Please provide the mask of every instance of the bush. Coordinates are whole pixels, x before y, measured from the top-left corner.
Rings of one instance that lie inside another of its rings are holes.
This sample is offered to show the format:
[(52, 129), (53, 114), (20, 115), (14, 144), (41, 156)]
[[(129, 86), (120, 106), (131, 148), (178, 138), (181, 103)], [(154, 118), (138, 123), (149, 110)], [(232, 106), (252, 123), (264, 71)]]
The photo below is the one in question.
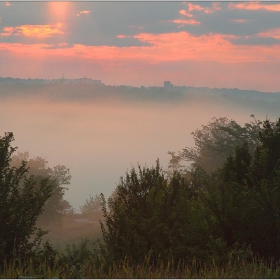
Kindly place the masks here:
[[(199, 254), (199, 250), (197, 245), (203, 243), (206, 231), (203, 224), (199, 224), (200, 214), (197, 209), (199, 203), (196, 199), (196, 195), (189, 183), (177, 173), (169, 180), (165, 178), (158, 160), (156, 166), (151, 168), (138, 166), (138, 172), (133, 168), (120, 182), (115, 191), (115, 196), (109, 199), (108, 204), (110, 211), (107, 211), (107, 206), (104, 199), (103, 204), (103, 210), (105, 218), (105, 224), (102, 224), (102, 231), (105, 244), (103, 248), (107, 253), (108, 259), (112, 261), (119, 261), (125, 258), (134, 263), (142, 262), (148, 253), (151, 262), (159, 258), (165, 261), (172, 260), (176, 262), (183, 258), (193, 258), (194, 254)], [(202, 251), (205, 246), (201, 245)]]

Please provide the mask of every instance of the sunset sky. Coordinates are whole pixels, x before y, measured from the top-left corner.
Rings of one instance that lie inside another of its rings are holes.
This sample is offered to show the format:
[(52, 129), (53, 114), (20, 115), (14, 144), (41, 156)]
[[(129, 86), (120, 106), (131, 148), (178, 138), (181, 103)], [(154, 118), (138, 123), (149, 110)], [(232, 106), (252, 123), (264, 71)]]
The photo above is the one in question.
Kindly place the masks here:
[(0, 76), (6, 77), (58, 79), (64, 74), (65, 78), (79, 78), (84, 76), (95, 79), (99, 79), (108, 84), (141, 86), (162, 85), (164, 80), (169, 80), (176, 85), (236, 88), (280, 92), (280, 2), (0, 2)]

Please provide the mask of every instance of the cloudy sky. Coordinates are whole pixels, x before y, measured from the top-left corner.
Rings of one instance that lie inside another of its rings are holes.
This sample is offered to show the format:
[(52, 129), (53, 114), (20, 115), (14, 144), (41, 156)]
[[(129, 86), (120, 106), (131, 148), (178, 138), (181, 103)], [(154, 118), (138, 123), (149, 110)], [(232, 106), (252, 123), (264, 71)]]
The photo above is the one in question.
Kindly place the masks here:
[(39, 78), (61, 78), (62, 74), (67, 78), (89, 77), (95, 79), (100, 79), (107, 84), (122, 84), (138, 86), (162, 85), (164, 80), (169, 80), (176, 85), (220, 87), (250, 89), (265, 91), (280, 91), (280, 2), (0, 2), (0, 77)]

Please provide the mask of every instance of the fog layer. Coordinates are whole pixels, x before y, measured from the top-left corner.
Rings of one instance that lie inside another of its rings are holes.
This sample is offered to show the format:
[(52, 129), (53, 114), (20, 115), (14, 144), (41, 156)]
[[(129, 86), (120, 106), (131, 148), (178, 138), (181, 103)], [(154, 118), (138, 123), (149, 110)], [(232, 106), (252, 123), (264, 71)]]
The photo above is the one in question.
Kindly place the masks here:
[(0, 116), (1, 136), (6, 132), (10, 131), (14, 133), (15, 139), (14, 145), (18, 146), (20, 152), (28, 151), (31, 157), (40, 156), (46, 158), (51, 166), (62, 164), (69, 168), (72, 176), (71, 184), (64, 197), (77, 209), (85, 201), (89, 194), (104, 193), (107, 198), (113, 191), (121, 176), (133, 166), (146, 164), (152, 166), (158, 157), (161, 164), (166, 169), (170, 156), (166, 153), (171, 150), (176, 152), (188, 146), (193, 146), (194, 142), (192, 138), (191, 132), (209, 122), (212, 117), (221, 117), (225, 116), (236, 121), (241, 124), (251, 121), (250, 115), (254, 113), (257, 119), (264, 120), (267, 116), (273, 120), (277, 117), (278, 108), (275, 103), (261, 100), (222, 97), (209, 95), (204, 95), (202, 89), (200, 94), (192, 95), (178, 93), (179, 98), (173, 98), (176, 92), (167, 93), (162, 90), (158, 90), (157, 95), (162, 91), (162, 96), (171, 95), (171, 98), (165, 98), (157, 100), (134, 93), (135, 97), (131, 98), (124, 95), (109, 96), (101, 98), (89, 98), (81, 95), (81, 91), (67, 96), (58, 88), (53, 87), (48, 90), (44, 87), (44, 94), (37, 88), (13, 89), (12, 93), (8, 94), (9, 88), (0, 88)]

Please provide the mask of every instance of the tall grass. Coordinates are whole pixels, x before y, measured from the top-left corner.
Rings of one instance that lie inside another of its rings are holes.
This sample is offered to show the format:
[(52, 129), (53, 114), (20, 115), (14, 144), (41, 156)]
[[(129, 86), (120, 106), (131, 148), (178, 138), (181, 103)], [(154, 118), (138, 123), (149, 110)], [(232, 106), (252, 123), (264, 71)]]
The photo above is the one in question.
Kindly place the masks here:
[(189, 278), (263, 278), (267, 279), (280, 277), (280, 267), (273, 265), (262, 260), (258, 260), (254, 258), (250, 261), (245, 261), (244, 259), (234, 260), (222, 265), (217, 264), (215, 261), (204, 263), (193, 260), (187, 263), (183, 263), (174, 265), (172, 261), (165, 263), (159, 259), (156, 263), (151, 264), (148, 260), (148, 258), (141, 263), (132, 265), (126, 259), (119, 263), (108, 264), (101, 256), (90, 257), (81, 264), (68, 262), (60, 256), (57, 255), (51, 265), (47, 260), (39, 262), (29, 259), (24, 262), (18, 261), (17, 262), (5, 263), (0, 272), (0, 278), (17, 278), (21, 276), (39, 278), (101, 278)]

